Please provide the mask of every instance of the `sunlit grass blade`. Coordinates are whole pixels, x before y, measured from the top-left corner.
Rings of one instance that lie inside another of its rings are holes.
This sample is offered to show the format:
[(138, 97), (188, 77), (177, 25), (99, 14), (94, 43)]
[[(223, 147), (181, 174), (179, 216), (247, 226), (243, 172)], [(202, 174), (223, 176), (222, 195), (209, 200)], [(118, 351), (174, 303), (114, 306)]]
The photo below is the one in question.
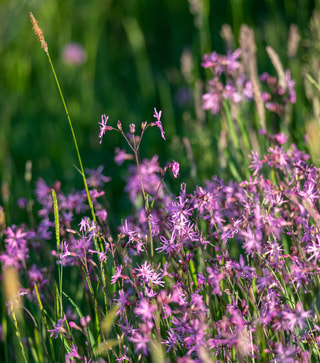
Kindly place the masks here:
[(51, 68), (58, 90), (67, 118), (72, 135), (73, 140), (77, 155), (83, 181), (92, 217), (96, 224), (96, 218), (86, 179), (81, 157), (78, 145), (73, 126), (67, 105), (64, 98), (60, 83), (56, 74), (55, 69), (53, 64), (49, 53), (47, 44), (44, 38), (43, 33), (41, 29), (37, 24), (37, 22), (30, 12), (31, 21), (33, 25), (35, 33), (38, 37), (42, 47), (45, 51), (47, 55)]

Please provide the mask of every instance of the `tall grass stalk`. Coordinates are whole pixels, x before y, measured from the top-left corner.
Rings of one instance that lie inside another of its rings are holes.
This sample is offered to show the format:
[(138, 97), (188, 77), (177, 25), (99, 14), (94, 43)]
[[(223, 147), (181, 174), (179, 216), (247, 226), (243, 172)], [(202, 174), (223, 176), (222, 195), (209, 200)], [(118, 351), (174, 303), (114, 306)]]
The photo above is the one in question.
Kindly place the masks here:
[(22, 341), (20, 330), (17, 319), (16, 313), (14, 307), (13, 310), (11, 314), (12, 319), (15, 327), (16, 332), (16, 336), (18, 340), (21, 351), (22, 356), (25, 363), (28, 363), (28, 361), (25, 350), (24, 345)]
[[(43, 322), (46, 330), (48, 332), (49, 329), (48, 323), (47, 320), (46, 313), (44, 310), (43, 306), (39, 293), (38, 288), (36, 283), (34, 287), (35, 291), (37, 300), (42, 317)], [(53, 343), (51, 336), (47, 332), (47, 334), (49, 340), (50, 350), (52, 361), (55, 361), (55, 355)], [(50, 360), (50, 355), (49, 358)]]
[[(63, 253), (63, 247), (61, 244), (61, 250), (60, 247), (60, 233), (59, 218), (58, 203), (56, 194), (53, 188), (52, 191), (52, 195), (54, 211), (55, 229), (56, 241), (57, 247), (57, 251), (58, 255)], [(59, 295), (57, 303), (57, 306), (59, 306), (58, 313), (59, 311), (58, 317), (62, 319), (63, 318), (63, 314), (62, 293), (63, 271), (63, 267), (62, 262), (59, 266), (58, 270), (59, 286)]]
[[(32, 13), (30, 13), (31, 22), (32, 22), (35, 33), (37, 35), (42, 47), (47, 55), (51, 68), (59, 93), (68, 121), (77, 155), (81, 173), (91, 213), (91, 214), (96, 227), (97, 223), (92, 201), (89, 191), (81, 157), (76, 137), (70, 115), (63, 94), (54, 66), (49, 53), (47, 44), (44, 38), (43, 33)], [(95, 321), (96, 330), (98, 342), (100, 342), (100, 332), (101, 332), (97, 308), (98, 304), (89, 278), (87, 272), (85, 275), (87, 280), (91, 295), (94, 301)], [(58, 251), (60, 242), (59, 235), (59, 220), (58, 215), (57, 200), (55, 196), (55, 192), (53, 190), (52, 194), (54, 202), (56, 234)], [(59, 310), (62, 318), (62, 264), (61, 266), (59, 276), (59, 302), (60, 308)], [(103, 290), (105, 306), (105, 310), (107, 311), (106, 282), (104, 275), (103, 278)], [(99, 248), (98, 246), (96, 237), (95, 235), (94, 240), (97, 250), (104, 251), (104, 249), (101, 241), (99, 238)], [(103, 265), (100, 261), (100, 268), (103, 275)]]
[(56, 74), (54, 66), (49, 53), (47, 44), (44, 38), (43, 33), (41, 29), (37, 24), (37, 22), (32, 13), (30, 11), (30, 16), (34, 31), (36, 35), (37, 35), (42, 47), (47, 55), (51, 68), (60, 96), (68, 121), (72, 135), (73, 140), (77, 155), (81, 173), (90, 209), (92, 217), (96, 225), (96, 218), (94, 210), (87, 183), (80, 153), (72, 122), (69, 113), (67, 105), (64, 98), (60, 83)]

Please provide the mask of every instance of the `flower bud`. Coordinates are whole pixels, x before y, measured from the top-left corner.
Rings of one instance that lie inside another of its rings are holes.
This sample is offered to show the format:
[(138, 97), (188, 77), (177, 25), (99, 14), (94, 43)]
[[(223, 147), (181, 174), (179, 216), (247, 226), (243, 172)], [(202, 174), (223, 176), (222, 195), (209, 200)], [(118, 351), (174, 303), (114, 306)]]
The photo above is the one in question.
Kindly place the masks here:
[(117, 126), (120, 131), (122, 131), (122, 125), (120, 120), (117, 121)]
[(129, 125), (130, 129), (130, 133), (133, 134), (135, 133), (135, 124), (131, 124)]

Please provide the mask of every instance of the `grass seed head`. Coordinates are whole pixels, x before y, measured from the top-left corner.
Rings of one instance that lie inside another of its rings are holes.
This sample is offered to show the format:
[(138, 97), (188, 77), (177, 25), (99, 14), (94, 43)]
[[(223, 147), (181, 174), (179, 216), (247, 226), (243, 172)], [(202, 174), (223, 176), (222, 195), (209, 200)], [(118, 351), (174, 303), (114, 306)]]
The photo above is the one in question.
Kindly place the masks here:
[(44, 49), (48, 56), (48, 47), (46, 41), (45, 41), (42, 29), (38, 26), (38, 22), (37, 21), (34, 17), (32, 13), (33, 12), (30, 12), (30, 16), (32, 25), (33, 25), (33, 29), (41, 44), (41, 47)]

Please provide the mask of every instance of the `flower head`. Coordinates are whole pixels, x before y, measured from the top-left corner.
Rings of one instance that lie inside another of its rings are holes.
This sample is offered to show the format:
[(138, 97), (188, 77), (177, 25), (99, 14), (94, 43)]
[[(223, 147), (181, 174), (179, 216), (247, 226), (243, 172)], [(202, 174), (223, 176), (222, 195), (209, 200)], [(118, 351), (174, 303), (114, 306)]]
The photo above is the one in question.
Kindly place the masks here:
[(64, 46), (64, 47), (62, 51), (62, 58), (65, 63), (69, 65), (77, 66), (83, 64), (87, 59), (87, 54), (81, 44), (77, 43), (69, 43)]
[(107, 124), (109, 117), (110, 116), (102, 115), (101, 116), (101, 122), (97, 123), (100, 125), (100, 132), (99, 134), (100, 144), (102, 143), (102, 139), (104, 135), (107, 130), (111, 130), (113, 129), (112, 126), (108, 126)]
[(156, 108), (154, 108), (154, 115), (153, 115), (156, 119), (157, 120), (154, 124), (160, 129), (161, 133), (161, 137), (165, 140), (166, 140), (164, 133), (163, 127), (162, 126), (161, 117), (162, 111), (157, 112)]

